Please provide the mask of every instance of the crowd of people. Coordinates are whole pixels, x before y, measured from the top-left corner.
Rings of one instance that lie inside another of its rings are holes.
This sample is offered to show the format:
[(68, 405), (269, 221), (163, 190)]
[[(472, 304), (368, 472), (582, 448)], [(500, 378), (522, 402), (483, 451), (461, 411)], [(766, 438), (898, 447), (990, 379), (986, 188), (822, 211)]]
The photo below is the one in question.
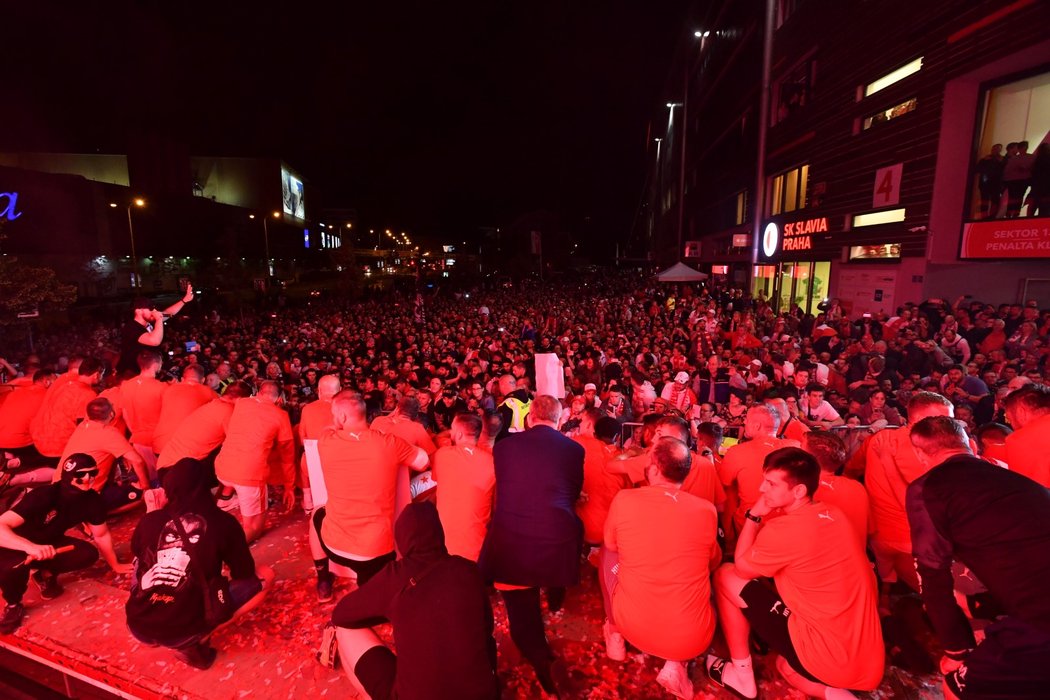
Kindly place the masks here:
[[(80, 326), (40, 338), (36, 353), (1, 359), (0, 586), (5, 600), (0, 633), (14, 632), (26, 613), (21, 600), (32, 577), (46, 600), (62, 593), (59, 575), (92, 565), (100, 555), (114, 571), (133, 574), (126, 610), (130, 633), (200, 669), (215, 662), (210, 634), (264, 603), (275, 572), (253, 560), (250, 544), (266, 535), (266, 511), (303, 505), (319, 603), (331, 602), (337, 576), (356, 579), (321, 636), (320, 661), (341, 667), (369, 697), (494, 698), (500, 693), (492, 604), (503, 601), (513, 643), (549, 697), (574, 697), (574, 678), (548, 642), (543, 611), (556, 612), (582, 576), (597, 576), (603, 600), (605, 654), (623, 662), (628, 645), (665, 661), (656, 681), (675, 697), (694, 697), (690, 664), (699, 660), (710, 681), (748, 699), (760, 692), (751, 653), (777, 652), (776, 668), (789, 685), (812, 697), (843, 698), (874, 689), (912, 641), (894, 623), (894, 600), (920, 595), (939, 643), (945, 693), (960, 697), (1044, 697), (1050, 677), (1050, 605), (1040, 591), (1050, 571), (1050, 312), (1033, 303), (992, 305), (965, 297), (905, 304), (891, 313), (853, 314), (832, 298), (810, 314), (795, 306), (777, 313), (766, 300), (732, 288), (660, 285), (638, 274), (619, 272), (558, 282), (331, 305), (230, 312), (208, 305), (192, 291), (161, 311), (143, 297), (126, 323)], [(139, 519), (130, 546), (134, 562), (120, 562), (106, 522), (113, 516)], [(371, 628), (385, 620), (393, 625), (393, 651)]]

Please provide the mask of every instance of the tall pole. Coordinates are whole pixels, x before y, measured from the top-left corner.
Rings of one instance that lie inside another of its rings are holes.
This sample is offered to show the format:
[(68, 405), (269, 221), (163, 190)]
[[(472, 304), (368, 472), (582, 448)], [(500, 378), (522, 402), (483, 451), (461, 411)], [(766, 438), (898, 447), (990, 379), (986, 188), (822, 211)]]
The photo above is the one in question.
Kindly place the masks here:
[(690, 68), (688, 50), (685, 57), (685, 65), (683, 87), (682, 110), (681, 143), (679, 155), (679, 173), (677, 227), (677, 250), (676, 261), (680, 261), (684, 258), (683, 237), (685, 168), (687, 131), (688, 127), (688, 101)]
[(129, 204), (127, 208), (127, 213), (131, 250), (131, 258), (133, 270), (133, 288), (137, 289), (140, 287), (135, 240), (131, 211), (133, 205)]
[(663, 228), (662, 224), (663, 216), (662, 205), (663, 201), (661, 156), (662, 138), (656, 138), (657, 147), (656, 152), (656, 194), (653, 213), (655, 225), (654, 238), (656, 242), (656, 248), (661, 250), (664, 243), (662, 239)]
[(264, 263), (268, 278), (272, 274), (270, 268), (270, 254), (268, 234), (268, 216), (265, 215), (261, 218), (263, 219), (264, 237), (264, 243), (265, 259)]
[(765, 196), (765, 162), (770, 103), (770, 90), (773, 38), (776, 4), (776, 0), (766, 0), (762, 76), (758, 129), (758, 140), (755, 189), (752, 232), (751, 251), (752, 277), (758, 260), (762, 232), (761, 228)]

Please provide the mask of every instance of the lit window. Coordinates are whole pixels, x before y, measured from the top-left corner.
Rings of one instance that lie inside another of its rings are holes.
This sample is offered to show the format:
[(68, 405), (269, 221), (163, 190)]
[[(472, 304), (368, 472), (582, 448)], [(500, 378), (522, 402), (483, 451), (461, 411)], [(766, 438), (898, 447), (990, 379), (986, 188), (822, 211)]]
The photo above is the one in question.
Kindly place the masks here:
[(867, 130), (873, 126), (882, 123), (890, 121), (913, 111), (917, 108), (917, 98), (913, 98), (885, 110), (880, 111), (872, 115), (865, 118), (862, 125), (863, 130)]
[(739, 192), (736, 196), (736, 202), (735, 225), (744, 225), (747, 221), (747, 190)]
[(863, 227), (904, 221), (906, 209), (902, 208), (886, 210), (857, 215), (853, 216), (852, 223), (853, 228), (858, 228)]
[(770, 180), (769, 203), (769, 215), (775, 215), (807, 207), (807, 191), (809, 171), (809, 166), (806, 164), (775, 176)]
[(916, 73), (922, 69), (923, 57), (920, 57), (896, 69), (884, 76), (865, 86), (863, 96), (867, 97)]

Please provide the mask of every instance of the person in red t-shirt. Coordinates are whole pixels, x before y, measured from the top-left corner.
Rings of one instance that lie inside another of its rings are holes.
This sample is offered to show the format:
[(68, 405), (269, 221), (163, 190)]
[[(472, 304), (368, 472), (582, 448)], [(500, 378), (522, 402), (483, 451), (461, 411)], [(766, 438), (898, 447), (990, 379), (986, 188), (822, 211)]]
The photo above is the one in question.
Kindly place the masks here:
[(1004, 402), (1005, 415), (1015, 431), (1006, 438), (1006, 462), (1011, 470), (1028, 477), (1045, 487), (1050, 488), (1050, 409), (1050, 387), (1038, 384), (1028, 384), (1014, 391), (1007, 396)]
[(710, 603), (710, 572), (721, 561), (721, 551), (717, 543), (718, 517), (713, 504), (684, 491), (683, 484), (691, 468), (692, 456), (686, 444), (676, 438), (660, 437), (648, 454), (647, 486), (619, 492), (613, 500), (605, 525), (600, 579), (607, 618), (603, 629), (608, 657), (622, 662), (625, 658), (624, 637), (641, 650), (666, 659), (656, 681), (677, 697), (692, 698), (694, 689), (684, 664), (708, 647), (715, 631), (715, 616)]
[(55, 377), (53, 373), (47, 370), (38, 370), (33, 376), (32, 384), (15, 388), (0, 405), (0, 458), (6, 461), (6, 470), (22, 469), (40, 466), (46, 461), (33, 446), (33, 440), (30, 430), (30, 424), (43, 402), (46, 394)]
[[(880, 684), (885, 668), (885, 652), (878, 613), (876, 580), (853, 526), (841, 509), (812, 500), (820, 480), (820, 468), (815, 458), (798, 447), (778, 448), (764, 458), (761, 496), (745, 514), (745, 524), (736, 542), (734, 563), (724, 565), (714, 574), (718, 609), (730, 656), (728, 660), (709, 655), (704, 663), (712, 681), (746, 698), (757, 697), (757, 687), (751, 660), (749, 637), (752, 631), (778, 653), (777, 669), (789, 684), (808, 696), (836, 700), (856, 699), (847, 689), (872, 690)], [(773, 578), (772, 588), (761, 579)]]

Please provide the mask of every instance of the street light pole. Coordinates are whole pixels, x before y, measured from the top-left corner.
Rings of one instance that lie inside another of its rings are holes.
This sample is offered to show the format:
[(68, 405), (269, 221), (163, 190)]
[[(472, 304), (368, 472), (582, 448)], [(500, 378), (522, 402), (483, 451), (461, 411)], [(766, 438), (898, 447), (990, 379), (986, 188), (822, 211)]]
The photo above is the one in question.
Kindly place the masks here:
[(131, 258), (133, 270), (133, 288), (137, 289), (141, 287), (139, 274), (134, 232), (131, 211), (133, 206), (144, 207), (146, 202), (141, 198), (135, 198), (127, 207), (127, 213), (129, 233), (131, 248)]
[[(684, 198), (686, 151), (688, 124), (688, 108), (691, 64), (688, 50), (685, 57), (682, 104), (682, 130), (681, 134), (679, 184), (677, 228), (678, 238), (678, 254), (680, 259), (684, 257), (683, 240), (684, 210)], [(702, 57), (706, 39), (709, 35), (710, 31), (695, 31), (694, 36), (700, 39), (700, 54)]]

